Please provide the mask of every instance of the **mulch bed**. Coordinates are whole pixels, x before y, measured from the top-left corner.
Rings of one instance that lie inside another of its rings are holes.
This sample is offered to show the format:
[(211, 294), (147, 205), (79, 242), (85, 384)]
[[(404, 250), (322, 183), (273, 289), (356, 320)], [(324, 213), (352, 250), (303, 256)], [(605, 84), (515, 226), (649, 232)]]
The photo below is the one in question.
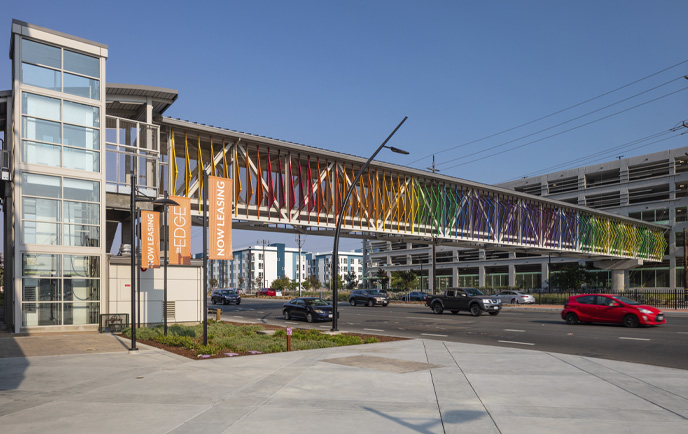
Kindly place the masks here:
[[(219, 354), (210, 355), (207, 357), (196, 356), (193, 350), (180, 347), (175, 347), (162, 344), (156, 341), (139, 339), (137, 341), (143, 344), (162, 349), (166, 351), (192, 359), (196, 360), (208, 359), (225, 358), (229, 357), (224, 352)], [(407, 340), (407, 338), (377, 335), (368, 334), (352, 333), (347, 332), (341, 334), (349, 336), (357, 336), (364, 340), (367, 338), (372, 337), (376, 338), (380, 342), (390, 342), (394, 341)], [(266, 330), (286, 330), (286, 327), (266, 324), (258, 324)], [(238, 326), (251, 325), (258, 325), (254, 323), (243, 323), (227, 321), (221, 321), (221, 322)], [(255, 355), (250, 353), (236, 353), (235, 357)]]

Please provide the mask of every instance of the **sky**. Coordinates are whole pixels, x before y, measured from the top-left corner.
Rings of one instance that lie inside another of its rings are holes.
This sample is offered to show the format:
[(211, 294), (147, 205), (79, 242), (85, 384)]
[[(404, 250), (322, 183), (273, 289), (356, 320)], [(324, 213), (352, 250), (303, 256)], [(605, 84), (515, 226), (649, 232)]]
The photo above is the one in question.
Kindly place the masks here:
[[(7, 48), (12, 18), (109, 45), (106, 81), (171, 88), (179, 91), (179, 98), (164, 115), (365, 157), (369, 156), (405, 116), (409, 118), (389, 144), (410, 151), (410, 156), (380, 152), (378, 160), (424, 169), (431, 165), (433, 153), (440, 173), (491, 185), (527, 176), (684, 146), (688, 137), (669, 130), (688, 118), (685, 109), (688, 98), (688, 55), (683, 48), (688, 2), (678, 0), (493, 1), (286, 1), (150, 2), (38, 1), (12, 1), (2, 6)], [(263, 239), (295, 246), (294, 235), (234, 231), (234, 247), (242, 247)], [(313, 251), (331, 250), (331, 238), (309, 236), (303, 249)], [(0, 89), (11, 89), (10, 59), (0, 60)], [(360, 241), (342, 239), (341, 250), (360, 248)], [(654, 140), (636, 141), (661, 133)], [(193, 242), (200, 246), (199, 232)]]

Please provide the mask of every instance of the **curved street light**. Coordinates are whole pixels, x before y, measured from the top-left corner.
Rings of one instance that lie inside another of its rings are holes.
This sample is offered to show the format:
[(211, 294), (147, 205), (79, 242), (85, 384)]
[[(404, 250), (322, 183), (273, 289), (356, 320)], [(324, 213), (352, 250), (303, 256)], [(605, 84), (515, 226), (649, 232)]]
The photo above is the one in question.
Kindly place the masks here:
[(337, 331), (338, 310), (337, 307), (338, 291), (337, 287), (338, 281), (338, 252), (339, 236), (343, 219), (343, 215), (346, 209), (353, 190), (361, 175), (375, 157), (383, 148), (387, 148), (396, 153), (407, 155), (410, 153), (408, 151), (385, 145), (407, 119), (406, 115), (403, 119), (392, 132), (370, 157), (357, 173), (347, 191), (338, 216), (334, 237), (333, 254), (331, 266), (331, 279), (333, 298), (333, 306), (332, 331)]

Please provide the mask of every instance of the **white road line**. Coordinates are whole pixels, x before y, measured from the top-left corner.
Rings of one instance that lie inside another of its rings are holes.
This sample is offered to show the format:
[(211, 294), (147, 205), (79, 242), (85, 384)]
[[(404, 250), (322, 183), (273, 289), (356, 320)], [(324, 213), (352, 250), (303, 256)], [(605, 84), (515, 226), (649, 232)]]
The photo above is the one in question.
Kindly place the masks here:
[(642, 338), (626, 337), (619, 337), (619, 339), (630, 340), (648, 341), (652, 340), (647, 338)]
[(421, 335), (428, 336), (445, 337), (449, 336), (448, 335), (442, 334), (433, 334), (425, 333), (421, 333)]
[(528, 345), (532, 346), (536, 344), (532, 343), (528, 343), (522, 342), (510, 341), (498, 340), (499, 343), (506, 343), (524, 345)]
[(243, 318), (243, 316), (233, 315), (232, 316), (232, 317), (239, 318)]
[(431, 318), (421, 317), (404, 317), (407, 319), (416, 319), (427, 320)]
[(375, 331), (382, 332), (385, 330), (379, 329), (373, 329), (365, 328), (362, 330), (369, 331)]
[(688, 332), (676, 332), (679, 334), (688, 334)]
[(511, 329), (505, 329), (505, 331), (512, 332), (525, 332), (525, 330)]

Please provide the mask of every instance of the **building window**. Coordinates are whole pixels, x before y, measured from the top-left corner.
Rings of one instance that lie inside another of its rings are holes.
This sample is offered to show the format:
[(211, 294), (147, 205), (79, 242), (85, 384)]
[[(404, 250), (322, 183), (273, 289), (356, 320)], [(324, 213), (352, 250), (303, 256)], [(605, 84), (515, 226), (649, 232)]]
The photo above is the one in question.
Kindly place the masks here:
[(23, 91), (22, 96), (22, 159), (25, 163), (46, 165), (93, 172), (100, 172), (100, 149), (99, 145), (100, 135), (100, 108), (39, 95)]
[(676, 215), (676, 221), (677, 223), (681, 222), (685, 222), (688, 221), (688, 207), (678, 207), (675, 209)]
[(21, 83), (28, 85), (100, 101), (100, 59), (95, 57), (25, 39), (22, 39), (22, 48)]
[(63, 245), (89, 247), (100, 247), (100, 182), (28, 173), (22, 173), (22, 220), (23, 228), (22, 235), (24, 244)]
[(22, 258), (22, 327), (66, 325), (97, 324), (98, 320), (100, 301), (100, 258), (96, 256), (23, 253)]

